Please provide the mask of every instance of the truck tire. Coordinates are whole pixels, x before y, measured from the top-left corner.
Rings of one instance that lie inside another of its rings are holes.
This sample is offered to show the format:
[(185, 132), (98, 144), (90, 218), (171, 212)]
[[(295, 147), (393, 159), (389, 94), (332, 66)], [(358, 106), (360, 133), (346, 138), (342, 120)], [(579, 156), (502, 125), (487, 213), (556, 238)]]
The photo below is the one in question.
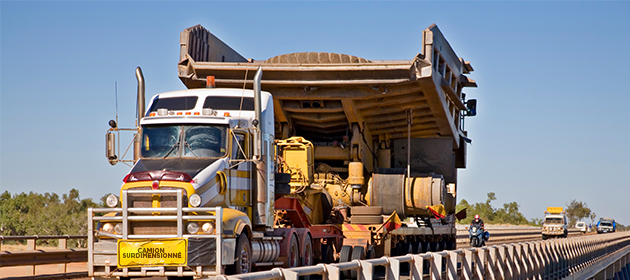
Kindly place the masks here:
[(279, 184), (289, 184), (291, 180), (291, 174), (289, 173), (275, 173), (275, 181), (276, 185)]
[(289, 184), (285, 183), (276, 183), (275, 186), (275, 194), (278, 195), (287, 195), (291, 193), (291, 187)]
[(320, 262), (322, 263), (329, 264), (334, 262), (334, 249), (332, 244), (322, 244), (321, 247), (321, 258)]
[(287, 257), (287, 262), (286, 266), (289, 268), (295, 267), (299, 267), (300, 265), (299, 243), (297, 235), (293, 234), (292, 235), (290, 242), (289, 249)]
[[(342, 263), (349, 262), (351, 259), (353, 248), (354, 247), (347, 245), (343, 245), (340, 251), (339, 263)], [(350, 271), (346, 270), (345, 271), (341, 271), (343, 277), (346, 278), (350, 278), (351, 274), (350, 275)]]
[[(313, 246), (312, 239), (310, 234), (306, 234), (303, 241), (302, 242), (301, 250), (300, 259), (301, 267), (309, 266), (313, 265)], [(300, 276), (299, 279), (302, 280), (310, 280), (310, 275), (305, 275), (307, 276)]]
[(252, 253), (251, 244), (247, 235), (248, 234), (242, 233), (238, 238), (236, 243), (235, 260), (234, 264), (227, 267), (228, 274), (238, 274), (247, 273), (251, 272), (252, 262), (251, 264)]
[(382, 224), (383, 222), (383, 217), (381, 216), (353, 216), (350, 218), (352, 224)]
[[(365, 251), (364, 247), (360, 246), (354, 246), (352, 250), (351, 261), (356, 260), (364, 260), (365, 258)], [(358, 276), (357, 270), (354, 269), (350, 271), (350, 275), (352, 279), (357, 279), (357, 275)]]
[(355, 206), (351, 207), (351, 213), (354, 217), (356, 215), (365, 216), (378, 216), (382, 215), (383, 209), (381, 206)]

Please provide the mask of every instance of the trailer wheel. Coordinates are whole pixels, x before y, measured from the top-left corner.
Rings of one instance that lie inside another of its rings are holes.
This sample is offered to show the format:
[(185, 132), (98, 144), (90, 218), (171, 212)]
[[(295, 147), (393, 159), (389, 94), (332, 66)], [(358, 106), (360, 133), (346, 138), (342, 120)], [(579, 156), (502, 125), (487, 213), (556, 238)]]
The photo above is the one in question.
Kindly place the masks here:
[(252, 262), (251, 264), (252, 253), (251, 244), (248, 238), (247, 234), (244, 233), (238, 236), (235, 255), (236, 259), (233, 265), (228, 266), (227, 270), (232, 274), (238, 274), (247, 273), (251, 272)]
[(429, 243), (427, 242), (422, 241), (420, 242), (419, 243), (419, 247), (418, 249), (419, 253), (427, 253), (429, 250)]
[(456, 241), (451, 240), (447, 240), (449, 241), (446, 241), (446, 250), (456, 250), (457, 244), (456, 246)]
[(333, 245), (331, 244), (322, 244), (321, 247), (321, 257), (320, 262), (322, 263), (329, 264), (334, 262), (334, 252)]
[[(354, 246), (352, 250), (351, 261), (356, 260), (364, 260), (365, 258), (365, 251), (364, 247), (360, 246)], [(355, 271), (354, 269), (350, 271), (351, 277), (353, 279), (357, 279), (358, 274), (356, 269)]]
[[(303, 241), (301, 253), (301, 266), (309, 266), (313, 265), (313, 245), (312, 240), (310, 234), (306, 234), (306, 235)], [(306, 275), (308, 276), (300, 276), (299, 279), (304, 280), (310, 280), (310, 275)]]
[[(351, 259), (353, 248), (354, 247), (347, 245), (343, 245), (340, 251), (340, 254), (339, 263), (342, 263), (349, 262)], [(346, 270), (342, 271), (342, 275), (344, 278), (348, 278), (351, 276), (350, 271)]]
[(293, 234), (292, 234), (287, 257), (287, 266), (290, 268), (294, 267), (298, 267), (300, 264), (299, 248), (299, 244), (297, 235)]

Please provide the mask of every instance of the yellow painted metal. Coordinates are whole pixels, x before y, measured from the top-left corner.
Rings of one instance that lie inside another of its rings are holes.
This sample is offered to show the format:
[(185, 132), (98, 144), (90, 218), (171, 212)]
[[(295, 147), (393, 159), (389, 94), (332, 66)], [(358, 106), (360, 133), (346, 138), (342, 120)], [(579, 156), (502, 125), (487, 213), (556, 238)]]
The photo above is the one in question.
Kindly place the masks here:
[(563, 207), (547, 207), (547, 212), (550, 213), (555, 214), (559, 214), (563, 212)]
[(229, 208), (223, 208), (223, 237), (236, 237), (246, 226), (252, 229), (251, 221), (247, 214), (241, 211)]
[(279, 153), (283, 159), (283, 171), (291, 174), (291, 180), (290, 184), (293, 190), (298, 189), (308, 186), (313, 182), (314, 168), (314, 149), (312, 143), (302, 137), (293, 137), (283, 140), (278, 140), (276, 143)]
[(157, 265), (166, 266), (184, 266), (187, 262), (187, 239), (180, 238), (176, 239), (156, 240), (118, 240), (117, 244), (118, 246), (117, 263), (118, 267), (132, 267), (153, 266)]
[(364, 170), (363, 165), (361, 162), (350, 162), (348, 167), (349, 175), (348, 180), (348, 184), (353, 185), (364, 185), (363, 168)]

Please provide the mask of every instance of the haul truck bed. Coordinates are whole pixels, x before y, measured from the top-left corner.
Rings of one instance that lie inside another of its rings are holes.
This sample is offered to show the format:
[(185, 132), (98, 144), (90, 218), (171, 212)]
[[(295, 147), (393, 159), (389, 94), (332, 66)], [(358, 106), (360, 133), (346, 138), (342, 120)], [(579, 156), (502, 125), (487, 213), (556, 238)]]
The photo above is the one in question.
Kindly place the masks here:
[[(216, 87), (251, 88), (254, 75), (259, 66), (263, 69), (262, 88), (273, 96), (276, 139), (286, 139), (292, 136), (300, 136), (312, 142), (314, 147), (315, 179), (318, 183), (327, 182), (329, 174), (338, 172), (345, 180), (350, 162), (361, 162), (366, 170), (365, 183), (360, 193), (366, 194), (366, 185), (372, 184), (375, 177), (380, 178), (379, 192), (397, 194), (402, 198), (402, 189), (397, 185), (382, 183), (387, 174), (397, 173), (409, 166), (410, 177), (434, 177), (443, 184), (427, 189), (427, 193), (413, 193), (423, 197), (435, 197), (429, 205), (444, 204), (447, 216), (442, 220), (437, 220), (430, 214), (414, 215), (419, 218), (418, 227), (400, 228), (388, 233), (374, 232), (368, 228), (382, 228), (380, 222), (371, 224), (344, 221), (344, 244), (358, 245), (379, 243), (383, 247), (375, 249), (386, 255), (396, 246), (428, 242), (434, 245), (444, 241), (452, 242), (455, 237), (454, 216), (457, 185), (457, 168), (466, 168), (466, 142), (471, 142), (463, 128), (463, 117), (474, 113), (463, 92), (463, 87), (477, 87), (476, 82), (465, 75), (473, 71), (471, 64), (458, 57), (435, 24), (422, 31), (423, 44), (419, 53), (408, 60), (371, 60), (346, 54), (319, 52), (309, 52), (282, 54), (265, 60), (247, 59), (198, 24), (183, 31), (180, 36), (180, 48), (179, 77), (189, 89), (206, 87), (207, 78), (213, 75)], [(328, 185), (327, 189), (336, 205), (362, 205), (347, 200), (342, 190)], [(405, 207), (425, 208), (410, 201), (391, 201), (399, 216)], [(392, 213), (383, 211), (383, 222)], [(382, 240), (397, 240), (391, 243)]]
[[(276, 137), (283, 139), (290, 135), (300, 135), (314, 142), (340, 140), (355, 123), (373, 154), (376, 146), (392, 140), (403, 139), (406, 146), (408, 126), (408, 114), (412, 115), (411, 138), (449, 139), (450, 143), (437, 144), (442, 150), (451, 148), (456, 154), (455, 168), (466, 168), (465, 142), (468, 133), (461, 128), (462, 110), (466, 110), (462, 87), (476, 87), (476, 83), (464, 75), (474, 70), (469, 63), (458, 57), (435, 24), (422, 31), (423, 43), (421, 52), (409, 60), (370, 60), (344, 54), (317, 52), (284, 54), (265, 60), (246, 59), (198, 24), (183, 31), (180, 37), (180, 52), (179, 77), (188, 88), (206, 87), (206, 76), (216, 76), (216, 87), (228, 87), (243, 88), (245, 82), (250, 87), (256, 69), (260, 66), (264, 69), (262, 88), (273, 94), (276, 122), (277, 120)], [(444, 153), (437, 152), (430, 157), (438, 157), (437, 161), (446, 161), (444, 169), (452, 169), (452, 159), (445, 159)], [(449, 182), (455, 181), (455, 174), (449, 170), (443, 173)], [(406, 167), (406, 156), (400, 156), (405, 162), (396, 162), (390, 167)], [(323, 156), (323, 152), (315, 155), (316, 159)], [(369, 161), (365, 167), (372, 171)], [(407, 153), (394, 148), (393, 152)], [(419, 168), (418, 172), (427, 172)]]

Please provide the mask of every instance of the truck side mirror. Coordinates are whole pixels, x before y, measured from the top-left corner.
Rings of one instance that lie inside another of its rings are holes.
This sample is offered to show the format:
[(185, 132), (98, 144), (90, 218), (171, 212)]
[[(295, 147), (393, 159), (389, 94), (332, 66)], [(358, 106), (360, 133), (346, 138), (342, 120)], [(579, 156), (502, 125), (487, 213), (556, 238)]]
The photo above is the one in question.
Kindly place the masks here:
[(115, 134), (110, 131), (108, 131), (106, 135), (106, 156), (108, 160), (111, 165), (115, 165), (118, 161), (117, 156), (115, 150), (116, 146), (115, 141)]
[(477, 100), (475, 99), (469, 99), (466, 103), (467, 110), (466, 112), (466, 116), (476, 116), (476, 110)]

